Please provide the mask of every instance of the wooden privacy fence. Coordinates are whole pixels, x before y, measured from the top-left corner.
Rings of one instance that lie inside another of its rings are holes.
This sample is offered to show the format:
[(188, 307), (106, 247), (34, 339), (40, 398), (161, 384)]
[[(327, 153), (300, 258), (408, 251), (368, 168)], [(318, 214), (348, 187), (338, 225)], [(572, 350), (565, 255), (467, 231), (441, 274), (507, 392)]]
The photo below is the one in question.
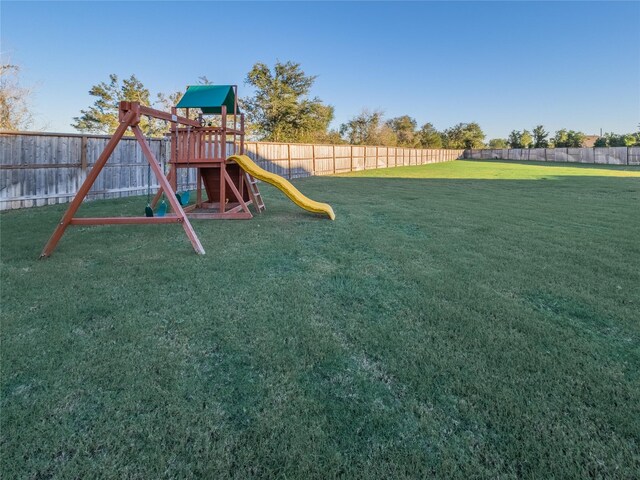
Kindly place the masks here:
[(583, 163), (614, 165), (640, 165), (640, 147), (596, 147), (586, 148), (542, 148), (520, 149), (481, 149), (465, 150), (464, 159), (499, 159), (552, 162)]
[[(4, 210), (61, 203), (70, 201), (109, 140), (110, 136), (99, 136), (29, 132), (10, 133), (0, 132), (0, 210)], [(291, 144), (260, 142), (245, 142), (245, 153), (263, 168), (287, 178), (295, 178), (313, 175), (325, 175), (369, 169), (442, 162), (461, 158), (464, 150), (420, 149), (367, 146)], [(152, 172), (149, 178), (149, 167), (136, 140), (125, 136), (116, 148), (88, 195), (88, 199), (101, 199), (146, 194), (151, 176), (150, 190), (153, 194), (159, 188)], [(151, 139), (149, 142), (152, 150), (166, 172), (170, 151), (169, 139)], [(195, 169), (190, 169), (188, 174), (180, 172), (178, 179), (178, 190), (194, 189), (196, 182)]]

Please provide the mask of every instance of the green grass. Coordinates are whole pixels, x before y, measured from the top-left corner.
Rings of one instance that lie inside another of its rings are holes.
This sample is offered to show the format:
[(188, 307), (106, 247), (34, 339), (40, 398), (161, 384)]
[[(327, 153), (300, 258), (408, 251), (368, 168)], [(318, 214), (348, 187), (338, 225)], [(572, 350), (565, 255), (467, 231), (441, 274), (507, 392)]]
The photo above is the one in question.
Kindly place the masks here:
[[(50, 259), (37, 261), (38, 254), (64, 210), (64, 205), (4, 213), (1, 219), (2, 302), (0, 475), (4, 478), (427, 478), (638, 478), (640, 460), (640, 169), (590, 166), (457, 161), (442, 164), (371, 171), (340, 177), (307, 178), (294, 183), (311, 198), (332, 203), (338, 217), (334, 223), (299, 210), (274, 189), (262, 186), (267, 212), (249, 221), (193, 221), (208, 255), (196, 256), (179, 226), (73, 227)], [(84, 204), (83, 215), (143, 214), (143, 197)]]

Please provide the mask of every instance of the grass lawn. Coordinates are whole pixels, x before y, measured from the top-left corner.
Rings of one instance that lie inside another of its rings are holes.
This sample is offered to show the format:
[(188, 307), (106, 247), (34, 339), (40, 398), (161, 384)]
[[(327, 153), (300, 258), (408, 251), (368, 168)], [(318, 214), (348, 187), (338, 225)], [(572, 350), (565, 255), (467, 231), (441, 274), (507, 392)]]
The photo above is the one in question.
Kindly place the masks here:
[[(249, 221), (192, 221), (208, 255), (196, 256), (179, 225), (71, 227), (50, 259), (38, 261), (38, 255), (66, 207), (62, 205), (1, 214), (1, 478), (367, 478), (637, 478), (640, 468), (640, 169), (495, 161), (458, 161), (440, 164), (369, 171), (350, 175), (300, 179), (294, 183), (313, 199), (330, 202), (338, 215), (335, 223), (300, 210), (274, 189), (262, 186), (267, 212)], [(142, 214), (146, 201), (141, 197), (88, 203), (80, 210), (84, 215)]]

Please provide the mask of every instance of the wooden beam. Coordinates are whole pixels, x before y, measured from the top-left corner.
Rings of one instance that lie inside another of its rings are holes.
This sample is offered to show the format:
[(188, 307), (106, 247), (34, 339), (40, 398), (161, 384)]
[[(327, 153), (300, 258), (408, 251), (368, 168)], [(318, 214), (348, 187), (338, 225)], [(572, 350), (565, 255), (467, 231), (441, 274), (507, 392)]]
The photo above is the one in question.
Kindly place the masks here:
[(227, 174), (226, 170), (223, 171), (226, 181), (230, 187), (233, 193), (239, 201), (240, 205), (247, 213), (251, 214), (249, 209), (232, 180), (228, 173)]
[(194, 212), (192, 213), (188, 213), (187, 216), (192, 219), (225, 219), (234, 220), (245, 219), (249, 219), (253, 218), (253, 214), (244, 212), (232, 213), (227, 212), (225, 213), (208, 213)]
[(173, 215), (168, 215), (163, 217), (142, 217), (138, 216), (134, 217), (79, 217), (73, 218), (70, 222), (71, 225), (104, 225), (117, 224), (121, 225), (140, 224), (156, 224), (179, 223), (183, 221), (180, 217)]
[[(148, 107), (141, 105), (139, 107), (139, 114), (163, 120), (170, 122), (175, 122), (179, 124), (188, 125), (195, 127), (200, 127), (199, 122), (188, 118)], [(138, 102), (131, 102), (132, 108)]]

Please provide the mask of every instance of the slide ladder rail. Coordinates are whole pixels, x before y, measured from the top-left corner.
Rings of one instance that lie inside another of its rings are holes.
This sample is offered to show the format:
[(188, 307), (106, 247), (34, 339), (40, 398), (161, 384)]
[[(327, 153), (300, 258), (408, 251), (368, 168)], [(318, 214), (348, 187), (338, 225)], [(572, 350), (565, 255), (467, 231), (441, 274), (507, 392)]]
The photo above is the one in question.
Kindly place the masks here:
[(264, 203), (255, 178), (245, 171), (244, 174), (246, 182), (248, 186), (249, 195), (254, 206), (255, 206), (257, 213), (261, 213), (266, 208)]

